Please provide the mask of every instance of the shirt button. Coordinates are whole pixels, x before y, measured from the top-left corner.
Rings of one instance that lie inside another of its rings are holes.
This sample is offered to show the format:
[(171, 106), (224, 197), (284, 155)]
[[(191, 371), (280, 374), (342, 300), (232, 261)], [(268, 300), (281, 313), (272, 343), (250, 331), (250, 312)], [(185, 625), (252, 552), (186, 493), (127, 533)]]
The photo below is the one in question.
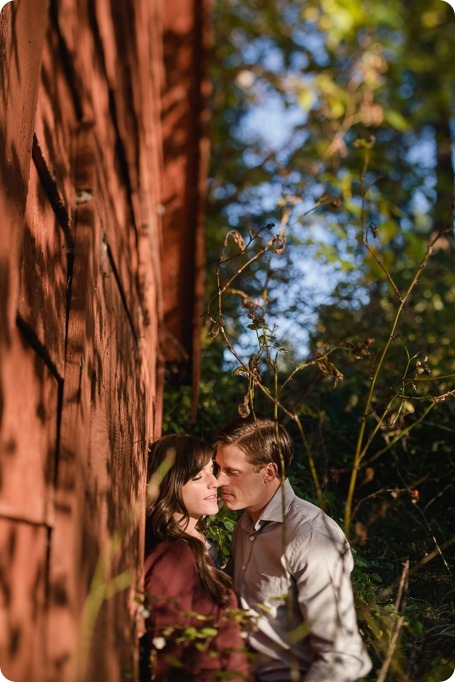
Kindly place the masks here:
[(255, 540), (255, 536), (253, 535), (252, 535), (249, 537), (250, 541), (254, 541)]
[(243, 565), (242, 568), (242, 570), (246, 570), (246, 565)]

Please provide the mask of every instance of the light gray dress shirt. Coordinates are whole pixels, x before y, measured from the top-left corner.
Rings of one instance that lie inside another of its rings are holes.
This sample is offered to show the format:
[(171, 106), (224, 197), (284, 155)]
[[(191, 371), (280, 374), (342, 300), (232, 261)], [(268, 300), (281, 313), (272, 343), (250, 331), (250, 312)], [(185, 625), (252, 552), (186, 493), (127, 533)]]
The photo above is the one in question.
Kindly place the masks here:
[(337, 524), (316, 506), (297, 497), (287, 479), (265, 508), (255, 525), (246, 510), (234, 530), (233, 540), (234, 578), (239, 594), (241, 606), (258, 616), (258, 631), (249, 637), (249, 643), (258, 654), (255, 672), (256, 680), (262, 682), (351, 682), (365, 676), (372, 666), (358, 631), (350, 575), (353, 565), (352, 555), (345, 536)]

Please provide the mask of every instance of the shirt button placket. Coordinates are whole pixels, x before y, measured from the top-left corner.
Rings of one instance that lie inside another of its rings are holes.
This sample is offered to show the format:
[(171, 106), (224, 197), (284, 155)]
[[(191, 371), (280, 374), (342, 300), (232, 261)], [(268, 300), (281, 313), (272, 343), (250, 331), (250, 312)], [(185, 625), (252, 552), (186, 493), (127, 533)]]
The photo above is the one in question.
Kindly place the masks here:
[[(251, 555), (252, 550), (252, 546), (250, 543), (248, 551), (247, 552), (248, 557), (246, 563), (245, 562), (242, 566), (242, 570), (243, 572), (246, 571)], [(254, 541), (256, 537), (253, 533), (249, 537), (250, 542)]]

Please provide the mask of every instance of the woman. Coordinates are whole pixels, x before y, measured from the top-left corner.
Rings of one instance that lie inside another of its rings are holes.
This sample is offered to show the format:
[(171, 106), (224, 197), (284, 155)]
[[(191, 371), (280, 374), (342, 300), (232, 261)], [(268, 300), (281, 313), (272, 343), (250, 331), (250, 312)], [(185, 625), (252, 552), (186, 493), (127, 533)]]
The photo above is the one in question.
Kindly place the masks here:
[(203, 533), (204, 518), (218, 512), (217, 492), (218, 484), (213, 472), (213, 451), (206, 443), (187, 435), (168, 435), (155, 442), (150, 448), (149, 463), (147, 538), (148, 555), (145, 564), (145, 588), (148, 599), (150, 615), (146, 621), (152, 648), (152, 661), (153, 679), (158, 681), (191, 680), (198, 682), (226, 679), (238, 681), (250, 679), (248, 665), (239, 628), (229, 611), (238, 607), (231, 579), (215, 566), (208, 554)]

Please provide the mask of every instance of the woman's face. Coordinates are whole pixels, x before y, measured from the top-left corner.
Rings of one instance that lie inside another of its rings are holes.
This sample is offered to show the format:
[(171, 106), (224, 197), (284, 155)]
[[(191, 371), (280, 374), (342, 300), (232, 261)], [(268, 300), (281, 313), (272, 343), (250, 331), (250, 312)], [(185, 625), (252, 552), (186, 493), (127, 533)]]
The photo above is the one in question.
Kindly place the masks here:
[(182, 496), (183, 502), (187, 509), (190, 519), (199, 520), (202, 516), (215, 514), (218, 512), (217, 491), (219, 484), (213, 472), (213, 461), (210, 460), (197, 475), (188, 481), (182, 488)]

